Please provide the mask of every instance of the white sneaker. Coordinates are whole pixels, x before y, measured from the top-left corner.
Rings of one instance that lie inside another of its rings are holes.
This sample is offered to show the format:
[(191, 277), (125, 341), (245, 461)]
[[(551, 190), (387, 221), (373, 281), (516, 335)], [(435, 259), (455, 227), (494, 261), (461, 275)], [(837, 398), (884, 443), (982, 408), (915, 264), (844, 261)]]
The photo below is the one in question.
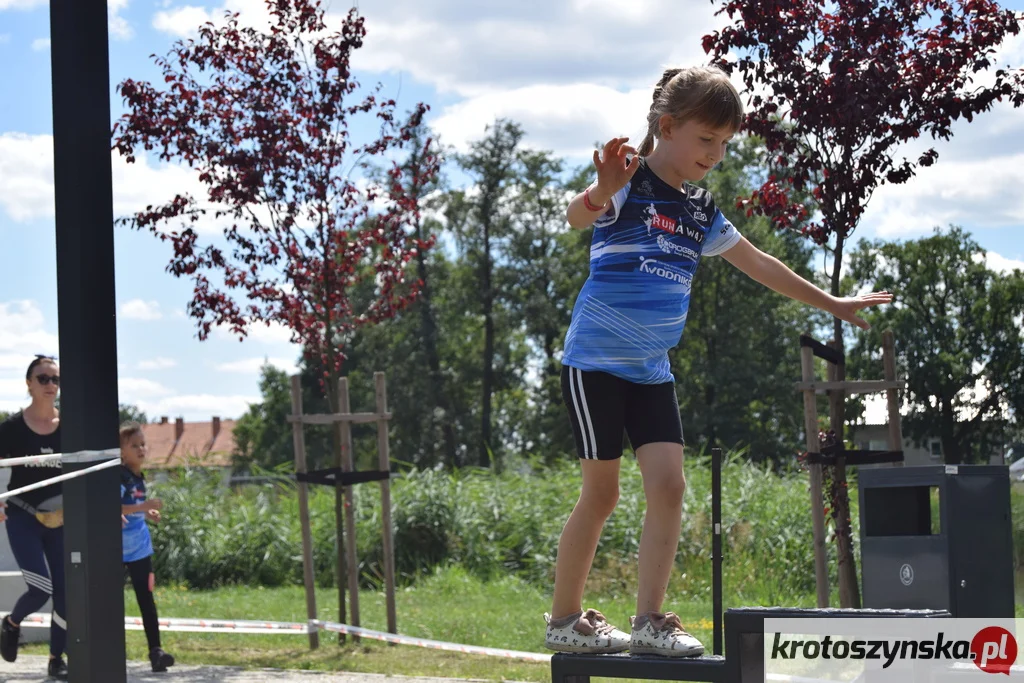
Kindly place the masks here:
[(544, 618), (548, 625), (545, 640), (545, 647), (558, 652), (579, 653), (613, 653), (622, 652), (629, 648), (631, 636), (609, 624), (601, 613), (593, 609), (584, 611), (556, 621), (551, 619), (551, 615), (545, 612)]
[(650, 654), (674, 657), (683, 657), (698, 656), (704, 654), (704, 646), (695, 638), (684, 630), (678, 616), (671, 612), (664, 613), (650, 612), (644, 615), (630, 618), (632, 629), (629, 648), (631, 654)]

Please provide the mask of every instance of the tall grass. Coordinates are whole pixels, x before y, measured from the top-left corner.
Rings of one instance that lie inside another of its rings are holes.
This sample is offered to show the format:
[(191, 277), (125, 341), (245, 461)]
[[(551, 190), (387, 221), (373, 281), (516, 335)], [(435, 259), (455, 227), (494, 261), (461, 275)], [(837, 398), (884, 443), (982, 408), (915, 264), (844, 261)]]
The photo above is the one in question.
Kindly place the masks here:
[[(481, 580), (512, 574), (538, 587), (551, 585), (559, 533), (578, 496), (581, 485), (579, 467), (573, 463), (497, 475), (473, 468), (456, 472), (410, 471), (392, 482), (396, 572), (405, 585), (441, 566), (458, 565)], [(199, 471), (181, 472), (173, 482), (154, 484), (155, 493), (164, 500), (164, 521), (154, 529), (155, 563), (161, 579), (202, 589), (233, 584), (276, 586), (302, 583), (301, 540), (294, 484), (254, 486), (227, 492)], [(792, 597), (814, 594), (812, 534), (806, 473), (796, 471), (780, 475), (754, 465), (734, 454), (728, 457), (723, 468), (724, 578), (740, 599), (749, 596), (779, 604)], [(607, 596), (635, 592), (635, 566), (645, 508), (641, 477), (634, 458), (622, 458), (620, 500), (602, 535), (592, 576), (592, 587)], [(677, 572), (686, 578), (673, 583), (687, 600), (711, 599), (711, 508), (709, 459), (697, 456), (687, 458), (687, 485)], [(373, 483), (355, 486), (356, 542), (361, 583), (369, 588), (381, 585), (383, 575), (379, 486)], [(310, 508), (316, 578), (320, 586), (333, 586), (336, 543), (333, 489), (311, 487)], [(1015, 548), (1024, 550), (1024, 504), (1014, 504)], [(859, 538), (855, 477), (850, 483), (854, 540)], [(836, 585), (834, 543), (829, 542), (832, 584)], [(1016, 492), (1013, 501), (1024, 501)]]

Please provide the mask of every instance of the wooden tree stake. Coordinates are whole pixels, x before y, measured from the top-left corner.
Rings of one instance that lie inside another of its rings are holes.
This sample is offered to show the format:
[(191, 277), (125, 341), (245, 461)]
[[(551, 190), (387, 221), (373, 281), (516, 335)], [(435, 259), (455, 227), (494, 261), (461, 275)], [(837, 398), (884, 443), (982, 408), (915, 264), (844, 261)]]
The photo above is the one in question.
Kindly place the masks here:
[[(303, 572), (306, 596), (307, 616), (309, 620), (317, 619), (312, 552), (312, 546), (307, 483), (298, 480), (297, 485), (303, 556)], [(293, 436), (295, 455), (295, 469), (297, 474), (304, 474), (307, 470), (303, 428), (301, 422), (293, 422)], [(291, 377), (292, 414), (302, 415), (302, 394), (299, 374)], [(311, 628), (309, 635), (310, 649), (317, 649), (319, 644), (318, 632)]]
[[(817, 599), (818, 608), (825, 608), (829, 606), (829, 583), (826, 559), (824, 511), (822, 497), (822, 465), (815, 463), (808, 463), (810, 474), (810, 492), (813, 528)], [(819, 452), (816, 395), (813, 389), (804, 391), (806, 445), (808, 452)], [(814, 379), (814, 351), (805, 345), (801, 350), (802, 379), (805, 383)]]
[[(390, 479), (384, 479), (380, 481), (381, 491), (382, 518), (383, 528), (383, 545), (385, 569), (387, 618), (389, 633), (397, 633), (395, 598), (395, 579), (394, 550), (392, 534)], [(380, 471), (390, 471), (388, 422), (385, 416), (377, 422), (378, 433), (377, 433), (379, 464)], [(387, 415), (387, 399), (384, 372), (375, 372), (374, 376), (377, 414)]]

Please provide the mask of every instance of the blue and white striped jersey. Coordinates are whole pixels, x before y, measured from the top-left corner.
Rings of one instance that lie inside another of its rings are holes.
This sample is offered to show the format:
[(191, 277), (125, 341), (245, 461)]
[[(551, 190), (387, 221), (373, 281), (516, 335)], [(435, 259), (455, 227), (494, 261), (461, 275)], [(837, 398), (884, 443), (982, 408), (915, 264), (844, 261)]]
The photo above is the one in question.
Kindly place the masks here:
[(716, 206), (709, 192), (688, 184), (684, 193), (663, 181), (643, 161), (630, 182), (612, 198), (612, 207), (594, 223), (589, 275), (575, 303), (571, 323), (565, 339), (563, 364), (586, 371), (602, 371), (635, 383), (654, 384), (673, 381), (667, 351), (679, 343), (686, 323), (692, 280), (702, 256), (722, 254), (738, 242), (741, 236)]

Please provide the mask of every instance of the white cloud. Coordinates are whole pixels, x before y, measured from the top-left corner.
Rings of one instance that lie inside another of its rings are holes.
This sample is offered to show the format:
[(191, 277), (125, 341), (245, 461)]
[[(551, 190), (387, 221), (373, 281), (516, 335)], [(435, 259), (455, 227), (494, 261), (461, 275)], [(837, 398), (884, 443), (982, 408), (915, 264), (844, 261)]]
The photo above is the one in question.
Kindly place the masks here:
[(1016, 269), (1024, 273), (1024, 260), (1008, 258), (992, 251), (987, 251), (986, 256), (986, 264), (989, 269), (1005, 274), (1009, 274)]
[(882, 238), (916, 237), (929, 233), (936, 227), (944, 228), (951, 224), (992, 227), (1024, 224), (1024, 193), (1019, 192), (1024, 183), (1024, 150), (1017, 153), (980, 159), (939, 161), (936, 165), (919, 170), (916, 177), (904, 185), (886, 185), (876, 191), (861, 222), (864, 226), (875, 229)]
[(595, 143), (616, 136), (630, 136), (632, 144), (639, 145), (645, 126), (649, 95), (646, 89), (627, 92), (620, 92), (608, 87), (590, 84), (565, 85), (533, 85), (474, 97), (445, 108), (440, 117), (431, 123), (441, 141), (464, 151), (469, 142), (484, 137), (486, 126), (494, 123), (497, 118), (506, 118), (520, 124), (526, 133), (524, 144), (531, 147), (552, 150), (561, 156), (587, 157), (592, 153)]
[(639, 0), (627, 3), (616, 0), (527, 0), (517, 3), (471, 3), (449, 0), (426, 4), (409, 0), (396, 0), (385, 3), (369, 3), (365, 8), (367, 32), (364, 47), (353, 56), (355, 68), (378, 72), (404, 72), (443, 91), (472, 96), (534, 84), (569, 84), (585, 82), (622, 87), (652, 87), (666, 65), (702, 63), (707, 58), (701, 47), (701, 37), (723, 23), (710, 3)]
[(49, 50), (51, 43), (50, 38), (38, 38), (32, 41), (31, 48), (34, 51), (40, 51)]
[[(273, 322), (268, 325), (259, 322), (249, 325), (247, 339), (267, 344), (291, 344), (292, 331), (286, 326), (277, 322)], [(213, 334), (223, 339), (237, 340), (239, 338), (227, 327), (222, 326), (213, 328)]]
[(297, 365), (293, 359), (277, 357), (278, 358), (256, 357), (219, 364), (215, 368), (221, 372), (248, 374), (257, 374), (265, 364), (269, 364), (290, 374), (294, 374), (298, 372)]
[(120, 312), (120, 316), (125, 319), (139, 320), (148, 321), (161, 319), (162, 315), (160, 309), (159, 303), (155, 301), (145, 301), (141, 299), (133, 299), (121, 305)]
[(119, 399), (121, 402), (136, 403), (141, 399), (154, 398), (168, 395), (172, 393), (170, 389), (155, 381), (143, 378), (123, 377), (119, 377), (118, 382)]
[(29, 300), (0, 303), (0, 352), (25, 354), (25, 367), (35, 353), (57, 354), (58, 350), (58, 337), (46, 331), (44, 317), (36, 302)]
[(35, 302), (30, 300), (0, 302), (0, 410), (11, 411), (24, 407), (28, 403), (24, 374), (35, 353), (58, 354), (58, 340), (56, 335), (47, 332), (44, 316)]
[(230, 395), (223, 396), (207, 394), (187, 394), (170, 396), (155, 400), (142, 400), (136, 403), (148, 416), (183, 416), (186, 421), (206, 421), (215, 416), (227, 419), (238, 419), (248, 410), (249, 405), (261, 402), (260, 396)]
[(217, 25), (223, 25), (226, 12), (237, 12), (239, 16), (239, 25), (243, 27), (253, 27), (264, 28), (269, 26), (270, 17), (266, 3), (262, 0), (227, 0), (221, 6), (210, 10), (194, 5), (185, 5), (173, 7), (171, 2), (166, 1), (162, 4), (165, 10), (155, 13), (152, 26), (158, 30), (180, 38), (195, 36), (203, 23), (212, 22)]
[(108, 5), (108, 31), (111, 37), (116, 39), (127, 40), (132, 38), (134, 34), (133, 30), (127, 19), (120, 15), (122, 11), (127, 8), (129, 0), (107, 0)]
[(0, 205), (15, 222), (23, 222), (42, 216), (52, 216), (54, 212), (52, 135), (30, 135), (9, 132), (0, 134)]
[(177, 361), (171, 358), (161, 357), (156, 358), (139, 362), (137, 366), (139, 370), (156, 370), (169, 369), (177, 366)]
[[(54, 216), (53, 141), (52, 135), (31, 135), (15, 132), (0, 133), (0, 210), (4, 210), (15, 223)], [(206, 187), (198, 179), (198, 174), (187, 167), (164, 163), (153, 164), (143, 155), (130, 165), (115, 150), (112, 154), (112, 173), (114, 209), (116, 217), (126, 216), (143, 209), (148, 205), (160, 205), (169, 201), (176, 193), (189, 194), (201, 203), (206, 195)], [(220, 222), (212, 220), (198, 222), (194, 227), (202, 234), (219, 232), (221, 226), (227, 224), (227, 218)]]
[(2, 353), (0, 356), (0, 370), (26, 370), (28, 365), (32, 360), (34, 356), (32, 354), (10, 353)]
[(47, 4), (48, 0), (0, 0), (0, 11), (9, 9), (20, 10), (24, 10), (31, 9), (37, 6), (41, 6)]
[(158, 12), (153, 18), (153, 28), (180, 38), (184, 38), (194, 35), (199, 27), (212, 19), (212, 15), (204, 8), (193, 6), (184, 6), (171, 10)]

